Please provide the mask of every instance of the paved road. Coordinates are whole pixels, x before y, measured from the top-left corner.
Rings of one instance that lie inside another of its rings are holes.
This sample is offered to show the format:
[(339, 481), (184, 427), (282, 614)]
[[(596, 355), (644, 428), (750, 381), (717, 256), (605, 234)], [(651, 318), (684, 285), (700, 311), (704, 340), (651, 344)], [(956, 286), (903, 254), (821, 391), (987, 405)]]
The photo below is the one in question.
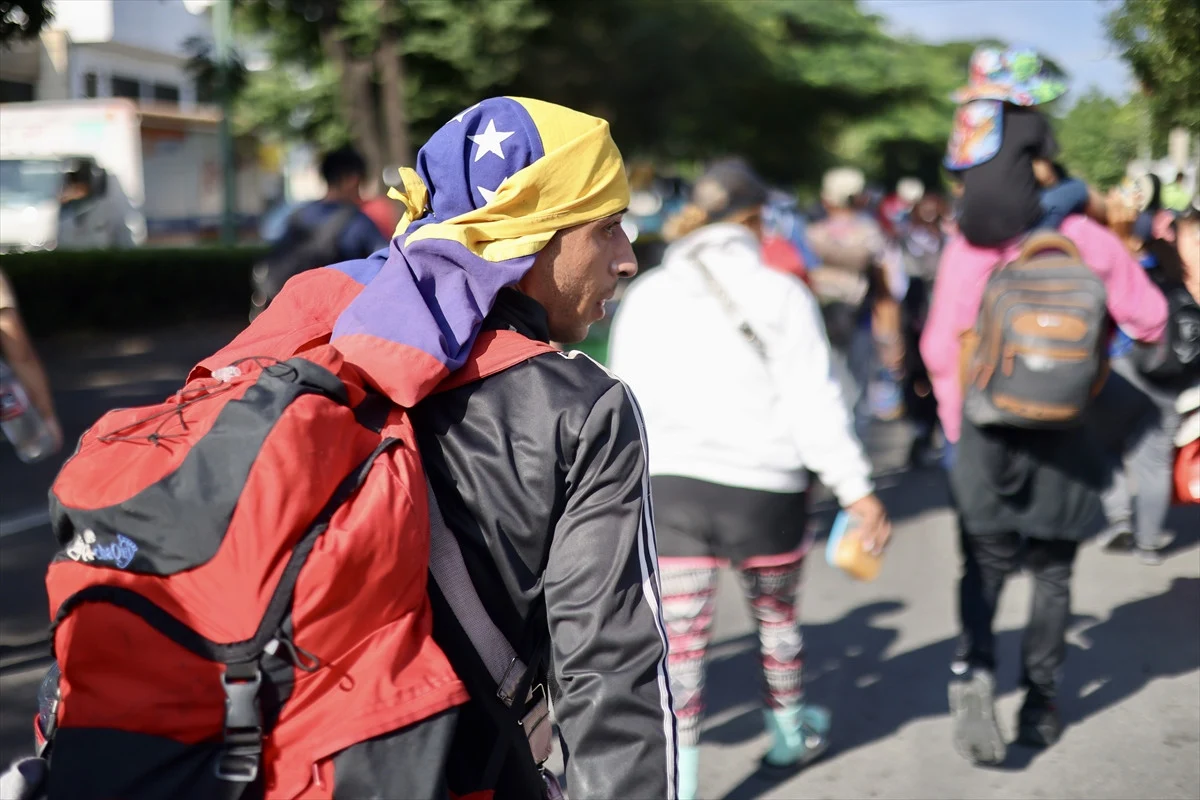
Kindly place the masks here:
[[(835, 747), (823, 762), (781, 784), (762, 780), (753, 769), (766, 744), (757, 703), (756, 646), (737, 585), (728, 575), (723, 581), (709, 675), (709, 711), (704, 731), (701, 782), (705, 798), (1199, 798), (1200, 782), (1200, 513), (1178, 510), (1171, 522), (1183, 535), (1165, 564), (1155, 569), (1087, 547), (1078, 566), (1063, 710), (1070, 727), (1059, 746), (1042, 754), (1014, 748), (1003, 768), (974, 770), (953, 753), (945, 697), (946, 665), (953, 649), (956, 546), (941, 477), (936, 472), (894, 473), (903, 449), (903, 431), (892, 426), (877, 431), (871, 448), (882, 473), (883, 496), (897, 519), (896, 537), (881, 578), (872, 584), (857, 584), (813, 557), (808, 565), (801, 605), (809, 656), (807, 674), (810, 699), (829, 705), (835, 713)], [(47, 527), (23, 512), (40, 505), (56, 465), (22, 470), (9, 453), (0, 453), (0, 760), (26, 749), (34, 692), (44, 666), (45, 599), (40, 579), (54, 546)], [(188, 366), (231, 334), (228, 325), (111, 342), (59, 343), (47, 350), (68, 434), (75, 437), (105, 407), (151, 401), (168, 393)], [(1005, 594), (998, 622), (1004, 662), (999, 673), (1002, 721), (1009, 731), (1020, 700), (1016, 685), (1019, 630), (1028, 608), (1029, 581), (1017, 576)]]

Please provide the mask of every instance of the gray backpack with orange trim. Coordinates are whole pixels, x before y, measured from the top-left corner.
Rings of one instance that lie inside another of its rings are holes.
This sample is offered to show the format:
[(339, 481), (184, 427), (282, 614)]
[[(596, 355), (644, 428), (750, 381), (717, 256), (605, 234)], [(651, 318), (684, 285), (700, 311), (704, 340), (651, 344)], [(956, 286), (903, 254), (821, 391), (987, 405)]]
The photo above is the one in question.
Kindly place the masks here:
[(975, 425), (1038, 429), (1066, 428), (1076, 426), (1108, 376), (1108, 351), (1112, 328), (1107, 309), (1107, 293), (1102, 280), (1082, 260), (1074, 242), (1055, 232), (1039, 232), (1026, 239), (1017, 258), (994, 272), (987, 282), (975, 328), (964, 334), (960, 375), (964, 386), (964, 417)]

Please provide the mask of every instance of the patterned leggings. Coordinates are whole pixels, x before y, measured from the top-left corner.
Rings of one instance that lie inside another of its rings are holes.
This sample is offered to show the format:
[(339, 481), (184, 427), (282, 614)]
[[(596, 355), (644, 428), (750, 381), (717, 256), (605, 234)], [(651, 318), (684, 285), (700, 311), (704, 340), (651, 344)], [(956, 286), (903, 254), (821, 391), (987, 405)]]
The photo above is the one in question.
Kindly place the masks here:
[[(718, 571), (716, 566), (671, 566), (669, 558), (660, 563), (664, 614), (670, 645), (670, 677), (681, 746), (697, 746), (703, 709), (704, 662), (711, 636)], [(738, 571), (757, 625), (765, 704), (769, 708), (793, 707), (802, 701), (803, 643), (795, 608), (802, 560), (779, 566), (747, 568)]]

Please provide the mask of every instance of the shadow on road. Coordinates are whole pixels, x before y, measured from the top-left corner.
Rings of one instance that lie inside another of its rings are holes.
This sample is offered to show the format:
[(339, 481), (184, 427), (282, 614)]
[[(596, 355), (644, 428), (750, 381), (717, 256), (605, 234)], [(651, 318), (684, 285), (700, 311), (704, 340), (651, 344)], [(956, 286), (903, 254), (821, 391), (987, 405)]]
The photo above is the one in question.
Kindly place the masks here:
[(45, 641), (49, 622), (48, 600), (44, 580), (46, 568), (58, 547), (47, 527), (24, 535), (11, 537), (5, 543), (0, 561), (0, 622), (0, 666), (6, 664), (12, 652)]
[[(804, 626), (807, 653), (806, 690), (811, 701), (830, 706), (834, 716), (833, 745), (826, 759), (867, 746), (917, 720), (947, 714), (946, 680), (955, 645), (953, 637), (885, 659), (884, 654), (898, 636), (898, 628), (878, 624), (878, 618), (903, 609), (903, 603), (877, 602), (856, 609), (837, 622)], [(1152, 680), (1200, 671), (1200, 634), (1196, 627), (1196, 610), (1200, 605), (1200, 578), (1176, 578), (1166, 592), (1116, 607), (1106, 620), (1076, 616), (1071, 627), (1082, 644), (1070, 643), (1059, 705), (1068, 729), (1140, 692)], [(755, 707), (704, 733), (703, 740), (735, 745), (762, 734), (762, 720), (758, 705), (758, 663), (756, 638), (748, 635), (716, 645), (708, 673), (709, 684), (727, 687), (709, 708), (710, 716), (749, 703)], [(1008, 630), (997, 634), (997, 649), (1001, 656), (998, 693), (1017, 690), (1021, 630)], [(727, 800), (753, 800), (792, 777), (773, 778), (757, 772), (750, 775), (726, 795)], [(1200, 733), (1163, 732), (1163, 746), (1195, 751)], [(1001, 770), (1025, 769), (1038, 755), (1036, 751), (1014, 746)]]

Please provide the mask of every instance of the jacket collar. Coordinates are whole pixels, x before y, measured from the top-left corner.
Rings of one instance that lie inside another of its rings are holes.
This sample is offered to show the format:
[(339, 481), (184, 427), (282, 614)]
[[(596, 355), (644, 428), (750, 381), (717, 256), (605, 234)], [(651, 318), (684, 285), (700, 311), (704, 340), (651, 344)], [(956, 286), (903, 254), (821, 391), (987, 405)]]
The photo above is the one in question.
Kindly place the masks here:
[(544, 342), (550, 342), (548, 316), (546, 310), (539, 302), (511, 287), (504, 287), (497, 295), (495, 304), (483, 324), (483, 330), (512, 330), (533, 339)]

